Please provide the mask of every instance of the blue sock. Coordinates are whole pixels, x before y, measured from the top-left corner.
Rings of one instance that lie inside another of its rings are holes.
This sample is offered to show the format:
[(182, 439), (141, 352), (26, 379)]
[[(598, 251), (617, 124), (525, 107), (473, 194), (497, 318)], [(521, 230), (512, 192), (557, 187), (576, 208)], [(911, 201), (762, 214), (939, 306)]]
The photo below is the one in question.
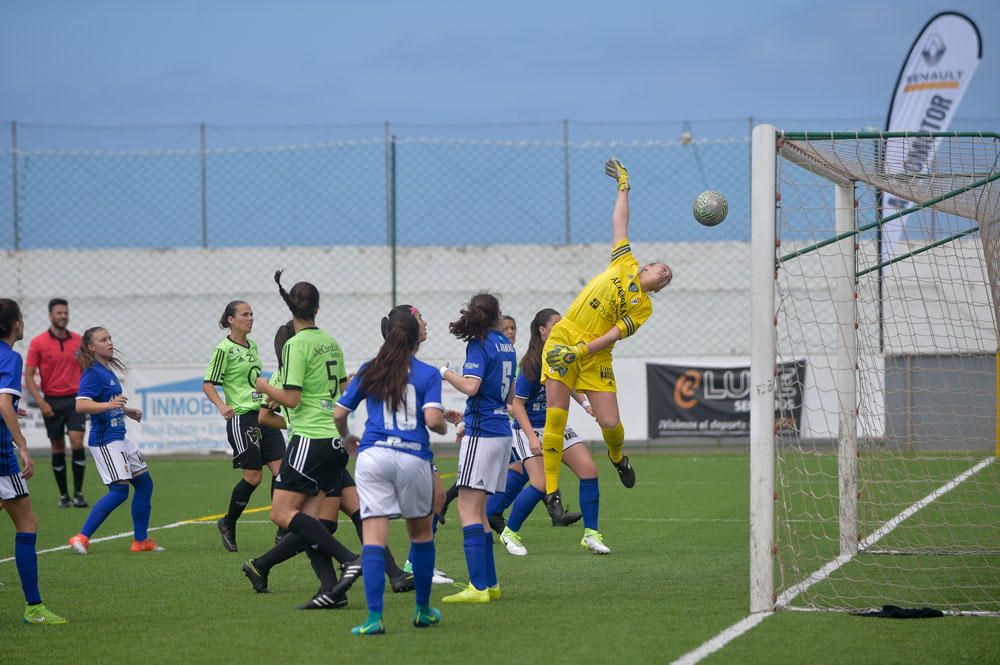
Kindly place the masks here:
[(495, 565), (493, 531), (489, 530), (484, 532), (485, 576), (486, 574), (486, 583), (487, 587), (493, 587), (497, 585), (497, 575)]
[(509, 469), (507, 473), (505, 491), (501, 494), (495, 494), (490, 496), (487, 501), (487, 515), (497, 514), (501, 514), (509, 507), (510, 507), (528, 480), (528, 476), (526, 472), (519, 472)]
[(385, 588), (385, 546), (363, 545), (361, 554), (362, 574), (367, 605), (369, 612), (381, 613), (383, 609), (383, 600)]
[(532, 485), (528, 485), (519, 494), (513, 505), (507, 524), (508, 528), (514, 531), (519, 531), (525, 520), (532, 511), (536, 505), (544, 496), (544, 492), (536, 488)]
[(436, 552), (434, 540), (412, 544), (410, 552), (415, 587), (416, 603), (418, 607), (429, 607)]
[(108, 486), (108, 493), (101, 498), (94, 506), (89, 514), (81, 531), (84, 536), (90, 538), (94, 533), (111, 513), (128, 498), (129, 490), (128, 485), (119, 483), (115, 483)]
[(135, 541), (145, 541), (148, 536), (148, 529), (151, 511), (151, 497), (153, 489), (153, 483), (150, 474), (147, 472), (133, 478), (130, 482), (135, 488), (131, 509)]
[(35, 533), (29, 533), (17, 532), (15, 536), (15, 561), (25, 599), (28, 604), (37, 604), (42, 602), (38, 587), (38, 579), (36, 545), (37, 537)]
[(486, 580), (485, 561), (484, 532), (483, 525), (479, 523), (463, 527), (463, 542), (470, 581), (476, 589), (483, 590), (487, 588)]
[(581, 479), (579, 486), (579, 501), (583, 515), (584, 526), (588, 529), (598, 530), (599, 498), (600, 492), (597, 478)]

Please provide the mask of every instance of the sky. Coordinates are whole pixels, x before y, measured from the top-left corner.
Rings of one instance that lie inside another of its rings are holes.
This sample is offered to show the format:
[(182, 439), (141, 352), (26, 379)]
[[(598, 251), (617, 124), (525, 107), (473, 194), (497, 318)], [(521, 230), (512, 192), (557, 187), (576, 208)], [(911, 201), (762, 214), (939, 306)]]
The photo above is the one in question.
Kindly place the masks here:
[(0, 5), (0, 122), (84, 125), (154, 125), (204, 122), (225, 125), (374, 124), (521, 124), (558, 122), (562, 118), (585, 122), (702, 121), (751, 117), (772, 119), (883, 118), (903, 59), (922, 26), (940, 10), (959, 10), (976, 21), (983, 36), (983, 59), (962, 104), (961, 117), (1000, 121), (1000, 1), (958, 0), (944, 4), (922, 0), (842, 0), (836, 3), (781, 0), (676, 3), (650, 0), (550, 2), (326, 1), (306, 0), (282, 3), (241, 0), (106, 1), (4, 0)]

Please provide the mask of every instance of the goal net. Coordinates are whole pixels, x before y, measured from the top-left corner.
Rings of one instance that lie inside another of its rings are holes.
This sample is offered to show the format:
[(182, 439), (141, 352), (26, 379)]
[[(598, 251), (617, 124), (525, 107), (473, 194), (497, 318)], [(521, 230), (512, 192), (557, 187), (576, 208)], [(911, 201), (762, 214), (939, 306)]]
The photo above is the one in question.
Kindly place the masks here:
[(888, 605), (963, 613), (1000, 613), (1000, 476), (998, 426), (998, 311), (1000, 275), (1000, 135), (980, 133), (791, 133), (760, 125), (753, 136), (752, 223), (753, 302), (751, 460), (751, 610), (804, 609), (863, 611)]

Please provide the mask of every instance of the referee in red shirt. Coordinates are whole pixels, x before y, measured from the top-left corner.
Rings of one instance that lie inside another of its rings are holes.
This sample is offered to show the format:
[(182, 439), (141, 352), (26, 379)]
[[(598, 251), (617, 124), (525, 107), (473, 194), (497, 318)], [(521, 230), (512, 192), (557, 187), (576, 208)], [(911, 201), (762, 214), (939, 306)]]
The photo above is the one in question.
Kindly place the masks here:
[[(55, 298), (48, 302), (50, 328), (31, 340), (24, 369), (26, 387), (41, 408), (52, 451), (52, 467), (60, 493), (60, 507), (72, 506), (83, 508), (89, 506), (82, 493), (86, 460), (83, 444), (86, 418), (75, 409), (77, 391), (82, 373), (78, 358), (81, 335), (68, 330), (69, 315), (68, 304), (65, 299)], [(65, 438), (67, 432), (70, 441), (75, 495), (70, 501), (67, 484)], [(36, 387), (35, 372), (40, 373), (41, 391)]]

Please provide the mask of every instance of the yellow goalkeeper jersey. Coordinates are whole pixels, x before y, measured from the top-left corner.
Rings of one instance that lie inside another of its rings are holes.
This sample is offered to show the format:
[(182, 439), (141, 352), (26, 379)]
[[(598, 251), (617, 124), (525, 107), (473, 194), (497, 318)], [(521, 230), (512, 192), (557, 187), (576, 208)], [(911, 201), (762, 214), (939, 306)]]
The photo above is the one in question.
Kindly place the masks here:
[(632, 253), (628, 238), (624, 238), (613, 246), (608, 268), (593, 278), (573, 301), (566, 316), (576, 327), (596, 338), (617, 326), (621, 332), (622, 339), (631, 336), (652, 314), (652, 304), (648, 295), (639, 287), (638, 276), (640, 267)]

